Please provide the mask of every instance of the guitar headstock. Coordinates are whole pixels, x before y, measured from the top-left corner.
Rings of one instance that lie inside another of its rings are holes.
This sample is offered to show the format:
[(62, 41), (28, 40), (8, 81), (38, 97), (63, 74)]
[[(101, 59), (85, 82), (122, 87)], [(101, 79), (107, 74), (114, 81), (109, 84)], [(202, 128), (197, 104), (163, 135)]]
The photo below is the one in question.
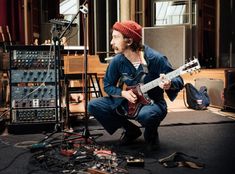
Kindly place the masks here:
[(181, 74), (188, 73), (192, 74), (194, 72), (199, 72), (201, 68), (200, 64), (197, 58), (194, 58), (194, 59), (188, 62), (182, 66), (180, 67), (181, 73)]

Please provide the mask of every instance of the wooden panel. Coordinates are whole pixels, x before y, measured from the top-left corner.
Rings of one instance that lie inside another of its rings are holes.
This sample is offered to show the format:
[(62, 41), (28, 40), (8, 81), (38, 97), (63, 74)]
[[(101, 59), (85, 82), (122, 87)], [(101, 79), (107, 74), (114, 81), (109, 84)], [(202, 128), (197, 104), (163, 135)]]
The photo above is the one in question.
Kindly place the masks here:
[[(107, 63), (101, 63), (99, 59), (98, 55), (88, 55), (88, 73), (96, 73), (98, 78), (98, 79), (102, 92), (103, 95), (107, 95), (106, 94), (103, 89), (103, 78), (108, 65)], [(80, 56), (64, 56), (64, 74), (70, 75), (71, 74), (80, 74), (85, 72), (84, 69), (84, 56), (82, 55), (78, 55)]]
[[(80, 56), (64, 56), (64, 73), (67, 74), (77, 74), (84, 73), (85, 68), (84, 67), (84, 56), (82, 55), (78, 55)], [(95, 73), (100, 74), (98, 73), (104, 74), (108, 65), (109, 64), (103, 63), (101, 63), (98, 56), (96, 55), (88, 55), (88, 59), (87, 64), (88, 62), (87, 69), (88, 67), (87, 72), (90, 73)]]

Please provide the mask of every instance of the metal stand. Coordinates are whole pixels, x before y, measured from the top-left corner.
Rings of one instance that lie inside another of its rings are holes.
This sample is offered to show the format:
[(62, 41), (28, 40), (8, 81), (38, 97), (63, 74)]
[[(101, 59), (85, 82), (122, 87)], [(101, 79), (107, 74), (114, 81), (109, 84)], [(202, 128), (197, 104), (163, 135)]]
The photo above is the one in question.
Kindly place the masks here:
[[(85, 139), (85, 143), (88, 143), (88, 138), (90, 138), (90, 134), (88, 128), (88, 122), (89, 118), (87, 109), (88, 103), (88, 77), (87, 73), (88, 69), (88, 65), (87, 48), (87, 29), (86, 25), (87, 21), (86, 22), (88, 12), (88, 8), (84, 5), (85, 4), (87, 3), (85, 1), (83, 4), (77, 13), (73, 18), (70, 23), (69, 23), (65, 29), (58, 38), (58, 47), (60, 47), (60, 40), (62, 39), (66, 32), (72, 24), (73, 22), (76, 18), (79, 13), (82, 13), (83, 15), (83, 23), (84, 41), (84, 76), (85, 84), (84, 88), (85, 96), (85, 111), (84, 115), (85, 121), (85, 126), (82, 134)], [(97, 134), (94, 136), (98, 136), (101, 134)]]
[(85, 116), (85, 126), (84, 130), (83, 135), (85, 138), (85, 143), (87, 143), (87, 141), (90, 136), (90, 134), (88, 128), (88, 122), (89, 118), (87, 109), (88, 101), (88, 75), (87, 77), (88, 66), (87, 49), (87, 31), (86, 22), (88, 10), (83, 10), (83, 21), (84, 37), (84, 62), (85, 84), (85, 114), (84, 112)]

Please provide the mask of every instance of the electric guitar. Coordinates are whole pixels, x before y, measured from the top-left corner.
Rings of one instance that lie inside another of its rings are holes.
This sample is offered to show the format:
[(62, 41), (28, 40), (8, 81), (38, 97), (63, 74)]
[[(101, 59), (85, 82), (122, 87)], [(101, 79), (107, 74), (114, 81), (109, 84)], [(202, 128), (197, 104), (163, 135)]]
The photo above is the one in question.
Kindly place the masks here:
[[(162, 79), (160, 77), (156, 79), (145, 84), (141, 84), (141, 83), (134, 86), (127, 86), (126, 90), (132, 90), (137, 97), (137, 99), (135, 103), (132, 103), (128, 101), (128, 111), (123, 111), (123, 109), (122, 107), (122, 111), (118, 110), (117, 111), (120, 115), (124, 115), (129, 117), (130, 118), (135, 118), (140, 110), (142, 106), (149, 104), (152, 102), (150, 98), (148, 97), (147, 92), (152, 89), (160, 85)], [(170, 80), (180, 75), (188, 73), (191, 73), (200, 69), (201, 67), (199, 63), (198, 59), (193, 59), (193, 60), (183, 65), (177, 69), (165, 75), (168, 80)]]

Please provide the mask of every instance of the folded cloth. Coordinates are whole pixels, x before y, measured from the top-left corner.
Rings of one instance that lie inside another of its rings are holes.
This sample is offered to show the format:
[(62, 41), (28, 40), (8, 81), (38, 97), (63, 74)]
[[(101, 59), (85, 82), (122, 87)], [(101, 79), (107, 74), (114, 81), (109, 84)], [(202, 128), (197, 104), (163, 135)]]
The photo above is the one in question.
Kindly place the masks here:
[(167, 168), (178, 167), (186, 167), (196, 169), (201, 169), (205, 167), (205, 164), (202, 163), (197, 160), (198, 158), (194, 156), (191, 156), (181, 152), (175, 152), (170, 155), (166, 157), (162, 158), (158, 160), (160, 164)]

